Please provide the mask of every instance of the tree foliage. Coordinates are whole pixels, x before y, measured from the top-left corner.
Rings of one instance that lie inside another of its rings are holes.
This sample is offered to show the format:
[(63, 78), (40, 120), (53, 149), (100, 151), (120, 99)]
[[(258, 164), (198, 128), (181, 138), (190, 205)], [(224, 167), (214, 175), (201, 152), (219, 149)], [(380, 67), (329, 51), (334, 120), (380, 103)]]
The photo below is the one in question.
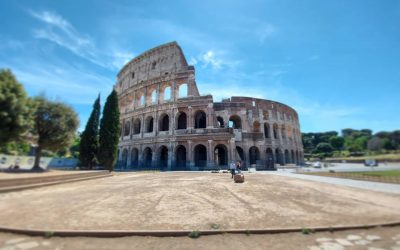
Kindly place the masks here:
[(99, 153), (98, 157), (100, 162), (104, 167), (110, 171), (112, 171), (117, 159), (118, 144), (119, 140), (120, 130), (120, 116), (118, 104), (118, 98), (117, 94), (114, 89), (107, 98), (106, 102), (104, 106), (103, 113), (100, 124), (100, 144)]
[(79, 151), (79, 157), (80, 165), (87, 168), (92, 169), (96, 165), (97, 161), (97, 157), (99, 145), (99, 131), (100, 107), (100, 97), (99, 95), (94, 104), (92, 112), (89, 118), (84, 131), (81, 136), (80, 146)]
[(10, 70), (0, 69), (0, 146), (4, 146), (7, 142), (18, 140), (20, 137), (29, 127), (31, 119), (30, 114), (30, 102), (24, 89), (22, 84), (20, 84)]
[(68, 147), (74, 139), (79, 123), (77, 115), (74, 110), (65, 104), (48, 100), (44, 97), (38, 97), (34, 99), (36, 106), (36, 110), (34, 113), (34, 132), (38, 137), (38, 146), (36, 150), (34, 168), (40, 168), (40, 159), (42, 150), (47, 150), (56, 151)]

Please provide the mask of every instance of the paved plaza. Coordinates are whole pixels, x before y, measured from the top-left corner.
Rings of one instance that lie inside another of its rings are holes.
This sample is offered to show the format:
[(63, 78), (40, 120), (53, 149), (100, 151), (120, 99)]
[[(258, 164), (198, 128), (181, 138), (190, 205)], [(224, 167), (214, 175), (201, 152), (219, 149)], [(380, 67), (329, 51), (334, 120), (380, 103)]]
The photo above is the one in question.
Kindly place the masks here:
[(304, 227), (377, 223), (393, 221), (400, 218), (400, 195), (353, 188), (268, 174), (252, 173), (246, 174), (246, 181), (242, 184), (235, 184), (227, 173), (173, 172), (165, 173), (117, 173), (112, 177), (0, 194), (0, 221), (3, 226), (51, 230), (61, 229), (132, 230), (206, 230), (217, 224), (220, 229), (247, 229), (287, 227)]

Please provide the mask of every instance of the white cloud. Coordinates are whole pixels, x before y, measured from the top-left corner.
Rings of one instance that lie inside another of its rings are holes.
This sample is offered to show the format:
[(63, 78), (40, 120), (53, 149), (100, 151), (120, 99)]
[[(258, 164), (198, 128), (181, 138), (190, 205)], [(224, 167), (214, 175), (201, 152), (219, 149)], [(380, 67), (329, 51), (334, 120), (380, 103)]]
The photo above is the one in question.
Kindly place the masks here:
[(265, 24), (259, 28), (256, 32), (259, 38), (259, 42), (263, 45), (267, 38), (271, 37), (276, 34), (277, 29), (275, 26), (269, 23), (267, 23)]
[(76, 55), (104, 68), (119, 69), (134, 56), (131, 53), (121, 50), (116, 47), (111, 47), (106, 51), (111, 51), (111, 53), (104, 52), (104, 50), (100, 50), (93, 41), (93, 39), (88, 35), (78, 32), (74, 26), (60, 15), (54, 12), (46, 11), (39, 12), (29, 11), (32, 16), (45, 24), (45, 26), (34, 30), (33, 33), (35, 38), (44, 39), (52, 42), (62, 47), (67, 49)]

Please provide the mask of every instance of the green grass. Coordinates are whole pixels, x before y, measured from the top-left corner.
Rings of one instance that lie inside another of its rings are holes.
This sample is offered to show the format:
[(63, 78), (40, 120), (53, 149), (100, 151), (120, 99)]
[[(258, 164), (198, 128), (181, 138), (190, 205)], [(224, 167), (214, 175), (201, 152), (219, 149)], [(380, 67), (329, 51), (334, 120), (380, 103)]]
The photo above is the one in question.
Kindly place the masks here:
[(352, 174), (361, 174), (366, 176), (370, 176), (387, 177), (400, 177), (400, 170), (388, 170), (386, 171), (374, 171), (356, 172), (349, 172)]

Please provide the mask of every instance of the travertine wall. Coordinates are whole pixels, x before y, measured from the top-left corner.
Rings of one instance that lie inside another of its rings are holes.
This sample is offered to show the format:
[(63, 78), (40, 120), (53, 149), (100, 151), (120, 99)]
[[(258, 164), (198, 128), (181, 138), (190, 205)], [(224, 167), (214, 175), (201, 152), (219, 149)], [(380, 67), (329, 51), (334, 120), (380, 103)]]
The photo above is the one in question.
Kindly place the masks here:
[(195, 81), (195, 68), (188, 65), (180, 47), (174, 42), (152, 49), (135, 58), (120, 70), (115, 88), (118, 92), (121, 115), (121, 136), (118, 167), (126, 169), (158, 168), (168, 170), (193, 170), (226, 167), (231, 160), (242, 160), (246, 166), (255, 165), (259, 168), (275, 168), (275, 163), (283, 165), (288, 163), (299, 164), (303, 163), (303, 149), (301, 141), (300, 127), (296, 111), (286, 105), (273, 101), (244, 97), (234, 97), (215, 104), (211, 95), (200, 96)]

